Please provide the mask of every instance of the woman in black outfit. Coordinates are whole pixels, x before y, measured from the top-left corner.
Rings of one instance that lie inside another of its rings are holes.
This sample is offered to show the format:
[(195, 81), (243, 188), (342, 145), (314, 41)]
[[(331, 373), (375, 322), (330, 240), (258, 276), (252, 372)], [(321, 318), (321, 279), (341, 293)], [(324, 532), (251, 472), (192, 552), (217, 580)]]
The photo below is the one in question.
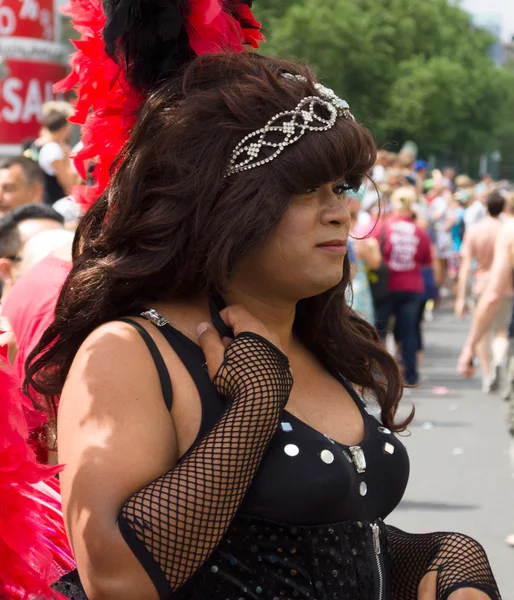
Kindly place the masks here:
[[(180, 74), (160, 80), (151, 88), (111, 185), (79, 223), (72, 269), (59, 298), (55, 320), (29, 361), (28, 382), (47, 397), (61, 396), (58, 421), (59, 461), (66, 465), (61, 477), (64, 513), (79, 569), (56, 586), (70, 597), (109, 600), (187, 599), (191, 600), (394, 599), (500, 599), (487, 559), (479, 543), (458, 534), (409, 535), (385, 526), (383, 519), (399, 504), (407, 484), (410, 467), (405, 449), (395, 435), (409, 424), (394, 421), (403, 386), (395, 362), (380, 345), (376, 331), (349, 308), (344, 299), (350, 271), (346, 251), (350, 217), (344, 192), (358, 186), (375, 161), (375, 146), (368, 132), (353, 117), (345, 103), (319, 84), (306, 66), (251, 54), (193, 58)], [(382, 407), (381, 423), (372, 416), (352, 385), (368, 390)]]

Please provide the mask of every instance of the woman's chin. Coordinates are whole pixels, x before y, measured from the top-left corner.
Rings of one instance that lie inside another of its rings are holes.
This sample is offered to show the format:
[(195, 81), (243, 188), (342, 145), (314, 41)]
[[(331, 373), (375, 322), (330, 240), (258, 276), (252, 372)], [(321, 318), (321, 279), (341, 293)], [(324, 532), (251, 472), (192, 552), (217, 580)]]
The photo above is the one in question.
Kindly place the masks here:
[(311, 297), (320, 295), (334, 288), (340, 284), (343, 278), (342, 272), (339, 276), (335, 276), (335, 275), (331, 277), (327, 276), (321, 279), (318, 278), (315, 282), (311, 282), (310, 288), (312, 293), (305, 297)]

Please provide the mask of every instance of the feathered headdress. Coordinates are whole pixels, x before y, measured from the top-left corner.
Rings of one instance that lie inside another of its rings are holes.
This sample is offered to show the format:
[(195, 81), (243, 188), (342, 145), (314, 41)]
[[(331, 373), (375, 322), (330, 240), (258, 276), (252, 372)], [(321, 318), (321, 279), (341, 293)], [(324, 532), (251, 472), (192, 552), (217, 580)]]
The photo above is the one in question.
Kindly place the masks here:
[(74, 115), (70, 120), (81, 125), (83, 148), (75, 155), (75, 163), (82, 178), (87, 179), (86, 166), (88, 160), (94, 163), (94, 185), (76, 190), (76, 199), (88, 208), (107, 187), (118, 157), (129, 136), (140, 106), (151, 87), (174, 73), (179, 66), (194, 56), (213, 53), (243, 51), (246, 44), (256, 48), (263, 39), (260, 28), (251, 11), (252, 0), (103, 0), (71, 0), (62, 12), (71, 17), (74, 27), (82, 36), (74, 44), (77, 50), (71, 57), (72, 70), (69, 76), (54, 86), (56, 92), (76, 91), (78, 97)]

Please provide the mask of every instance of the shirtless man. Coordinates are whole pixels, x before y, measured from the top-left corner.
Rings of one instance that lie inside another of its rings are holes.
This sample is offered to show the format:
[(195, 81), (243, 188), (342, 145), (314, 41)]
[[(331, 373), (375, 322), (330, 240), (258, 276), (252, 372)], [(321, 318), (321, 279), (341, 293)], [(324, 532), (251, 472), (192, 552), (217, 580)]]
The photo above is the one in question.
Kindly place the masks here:
[[(511, 284), (514, 272), (514, 192), (506, 197), (505, 210), (507, 217), (505, 223), (498, 236), (495, 248), (494, 258), (490, 273), (490, 279), (479, 301), (474, 314), (471, 328), (458, 361), (458, 371), (463, 377), (470, 378), (474, 372), (473, 360), (478, 346), (482, 338), (489, 330), (497, 312), (508, 289)], [(514, 435), (514, 304), (508, 331), (510, 342), (508, 353), (509, 361), (508, 370), (509, 400), (509, 428), (512, 435)], [(507, 544), (514, 547), (514, 534), (506, 538)]]
[[(470, 331), (458, 361), (458, 371), (463, 377), (470, 378), (474, 372), (473, 360), (476, 354), (478, 344), (489, 330), (502, 301), (512, 282), (514, 271), (514, 193), (510, 193), (506, 198), (505, 206), (506, 220), (498, 235), (495, 247), (493, 263), (491, 268), (489, 280), (484, 291), (481, 295), (474, 314)], [(509, 336), (510, 340), (509, 357), (514, 357), (514, 321), (511, 316), (509, 328)], [(514, 420), (511, 424), (511, 430), (514, 435)]]

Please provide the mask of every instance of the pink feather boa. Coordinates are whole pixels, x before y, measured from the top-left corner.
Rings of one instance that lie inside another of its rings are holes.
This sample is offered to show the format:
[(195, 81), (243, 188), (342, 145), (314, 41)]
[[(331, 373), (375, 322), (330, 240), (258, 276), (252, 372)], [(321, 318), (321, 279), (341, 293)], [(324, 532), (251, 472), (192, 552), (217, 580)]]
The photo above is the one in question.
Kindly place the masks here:
[(61, 467), (47, 467), (36, 462), (34, 453), (27, 443), (28, 430), (23, 411), (23, 404), (28, 401), (19, 393), (11, 375), (0, 366), (0, 599), (56, 598), (49, 586), (63, 574), (73, 569), (74, 565), (64, 528), (56, 475)]

